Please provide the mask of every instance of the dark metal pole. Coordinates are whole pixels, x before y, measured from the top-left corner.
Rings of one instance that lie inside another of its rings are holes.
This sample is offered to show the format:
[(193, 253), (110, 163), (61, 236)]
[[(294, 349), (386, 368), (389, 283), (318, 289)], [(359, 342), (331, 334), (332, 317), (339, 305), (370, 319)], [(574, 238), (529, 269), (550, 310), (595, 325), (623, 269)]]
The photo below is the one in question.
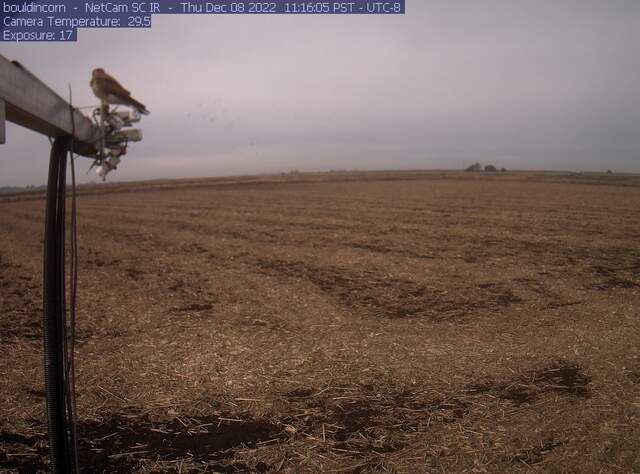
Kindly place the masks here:
[(49, 437), (52, 471), (57, 474), (74, 472), (73, 456), (66, 407), (66, 384), (65, 375), (66, 353), (65, 290), (65, 213), (67, 152), (69, 148), (70, 136), (56, 137), (51, 150), (46, 203), (43, 273), (43, 298), (44, 320), (43, 328), (46, 401), (49, 431)]

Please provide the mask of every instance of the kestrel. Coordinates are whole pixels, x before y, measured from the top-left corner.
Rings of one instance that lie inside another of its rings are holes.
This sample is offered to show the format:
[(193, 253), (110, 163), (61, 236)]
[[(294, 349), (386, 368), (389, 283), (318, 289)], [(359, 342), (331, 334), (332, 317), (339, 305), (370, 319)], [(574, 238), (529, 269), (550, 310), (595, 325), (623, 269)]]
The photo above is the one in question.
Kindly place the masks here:
[(105, 103), (116, 105), (125, 105), (133, 107), (143, 114), (149, 114), (149, 112), (143, 104), (131, 97), (130, 92), (118, 83), (113, 77), (108, 74), (101, 68), (97, 68), (93, 70), (90, 85), (95, 95)]

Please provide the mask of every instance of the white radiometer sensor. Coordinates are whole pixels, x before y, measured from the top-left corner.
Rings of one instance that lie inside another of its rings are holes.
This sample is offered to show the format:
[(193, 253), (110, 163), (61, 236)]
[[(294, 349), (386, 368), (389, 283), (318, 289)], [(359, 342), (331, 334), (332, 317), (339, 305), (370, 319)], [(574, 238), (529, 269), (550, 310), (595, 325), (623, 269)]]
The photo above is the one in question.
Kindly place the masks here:
[(121, 157), (126, 154), (128, 142), (140, 142), (143, 137), (142, 130), (138, 129), (130, 128), (133, 124), (141, 120), (141, 114), (138, 110), (132, 109), (116, 109), (110, 110), (107, 104), (103, 103), (101, 107), (94, 110), (93, 116), (96, 123), (100, 127), (101, 135), (97, 148), (99, 150), (91, 167), (97, 167), (96, 173), (104, 182), (106, 177), (111, 171), (115, 170), (121, 161)]
[(139, 122), (141, 119), (141, 114), (137, 110), (133, 109), (126, 110), (118, 110), (113, 112), (113, 116), (117, 117), (123, 121), (123, 126), (127, 126), (133, 123)]
[(120, 158), (117, 156), (111, 156), (106, 159), (102, 161), (102, 163), (97, 166), (96, 173), (104, 182), (107, 174), (113, 170), (117, 169), (117, 166), (120, 162)]
[(118, 130), (124, 127), (130, 126), (134, 123), (139, 122), (141, 118), (141, 114), (135, 110), (116, 110), (106, 115), (105, 120), (114, 130)]
[(137, 142), (142, 140), (143, 136), (142, 130), (140, 129), (126, 129), (128, 130), (123, 130), (119, 131), (119, 134), (123, 136), (126, 140), (126, 141)]

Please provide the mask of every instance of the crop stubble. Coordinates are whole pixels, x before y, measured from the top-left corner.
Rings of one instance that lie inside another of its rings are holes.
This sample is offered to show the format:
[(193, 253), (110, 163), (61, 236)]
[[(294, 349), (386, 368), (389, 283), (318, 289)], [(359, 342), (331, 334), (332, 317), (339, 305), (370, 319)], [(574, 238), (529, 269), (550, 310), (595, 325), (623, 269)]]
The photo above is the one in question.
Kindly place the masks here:
[[(606, 177), (517, 174), (493, 177), (448, 173), (376, 173), (360, 175), (304, 175), (295, 180), (265, 178), (243, 182), (178, 182), (152, 186), (136, 184), (80, 189), (80, 290), (77, 365), (82, 460), (90, 472), (320, 472), (509, 472), (535, 470), (557, 472), (627, 472), (640, 470), (638, 312), (640, 281), (640, 180)], [(0, 201), (0, 291), (1, 411), (0, 468), (34, 472), (46, 467), (40, 340), (42, 200), (16, 197)]]

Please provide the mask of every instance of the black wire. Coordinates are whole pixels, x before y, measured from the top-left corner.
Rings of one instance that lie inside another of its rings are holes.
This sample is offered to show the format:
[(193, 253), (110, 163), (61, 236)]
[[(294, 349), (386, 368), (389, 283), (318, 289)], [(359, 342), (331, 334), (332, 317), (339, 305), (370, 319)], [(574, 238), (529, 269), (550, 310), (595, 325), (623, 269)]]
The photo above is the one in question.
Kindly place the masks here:
[(72, 134), (69, 146), (69, 159), (71, 171), (71, 200), (70, 261), (70, 296), (69, 319), (67, 338), (68, 342), (66, 387), (67, 395), (68, 425), (70, 440), (72, 462), (76, 472), (79, 472), (77, 432), (77, 418), (75, 384), (75, 336), (77, 293), (77, 280), (78, 276), (77, 269), (78, 254), (77, 249), (77, 217), (75, 163), (74, 150), (75, 128), (75, 121), (71, 87), (69, 85), (69, 99), (72, 129)]
[[(75, 396), (75, 365), (74, 358), (77, 288), (77, 217), (75, 166), (73, 138), (75, 134), (74, 110), (71, 104), (72, 136), (57, 136), (52, 145), (46, 203), (43, 274), (43, 322), (44, 364), (48, 425), (52, 469), (55, 474), (79, 473), (77, 441), (77, 424)], [(67, 162), (68, 156), (71, 167), (72, 186), (71, 191), (71, 216), (69, 274), (69, 317), (67, 321), (66, 241), (67, 236), (66, 217), (66, 192)]]
[(75, 385), (75, 338), (76, 316), (77, 292), (78, 267), (77, 232), (76, 184), (75, 171), (75, 160), (72, 149), (70, 158), (72, 183), (71, 224), (71, 249), (70, 272), (71, 276), (70, 287), (70, 298), (69, 345), (69, 373), (68, 377), (69, 393), (69, 397), (71, 404), (71, 408), (70, 412), (71, 418), (71, 438), (74, 451), (74, 462), (76, 467), (76, 471), (79, 472), (77, 434), (77, 415)]
[(66, 473), (72, 470), (69, 460), (69, 442), (66, 404), (65, 363), (65, 341), (64, 313), (65, 301), (64, 262), (65, 212), (64, 205), (65, 195), (66, 165), (69, 137), (61, 136), (55, 139), (51, 152), (45, 218), (44, 258), (43, 265), (43, 327), (44, 361), (47, 411), (49, 430), (49, 443), (53, 473)]
[(66, 228), (65, 224), (66, 214), (66, 170), (67, 160), (66, 153), (61, 157), (58, 177), (57, 194), (57, 230), (58, 252), (57, 257), (58, 277), (58, 288), (60, 303), (60, 312), (58, 322), (58, 329), (59, 341), (58, 345), (59, 355), (59, 359), (62, 365), (63, 376), (61, 381), (64, 401), (67, 405), (65, 412), (65, 432), (66, 436), (65, 443), (67, 457), (71, 454), (68, 431), (69, 427), (68, 418), (68, 403), (69, 403), (67, 378), (68, 372), (68, 352), (66, 336), (67, 332), (66, 311), (66, 274), (65, 270), (66, 264)]

